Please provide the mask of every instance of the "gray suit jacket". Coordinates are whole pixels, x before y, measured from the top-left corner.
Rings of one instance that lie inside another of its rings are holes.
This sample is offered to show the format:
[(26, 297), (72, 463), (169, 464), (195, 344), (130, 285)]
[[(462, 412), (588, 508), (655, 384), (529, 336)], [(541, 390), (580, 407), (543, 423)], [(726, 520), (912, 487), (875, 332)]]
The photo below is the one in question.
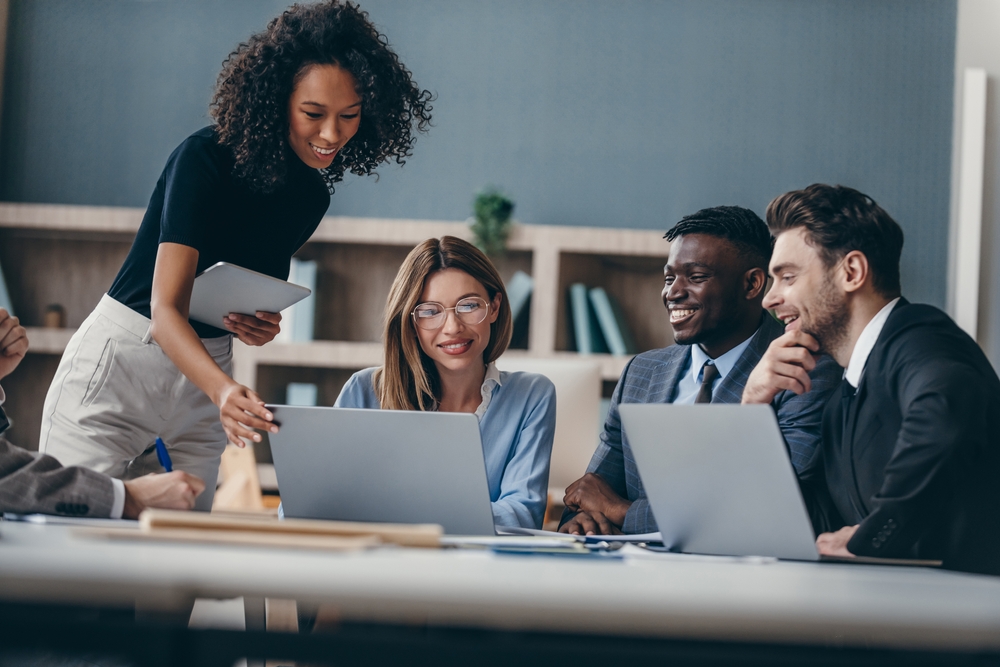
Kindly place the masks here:
[[(610, 408), (598, 447), (587, 470), (600, 475), (620, 496), (632, 501), (622, 528), (625, 533), (655, 532), (657, 527), (647, 499), (628, 440), (621, 427), (619, 408), (620, 403), (668, 403), (673, 400), (678, 383), (689, 362), (690, 348), (686, 345), (674, 345), (669, 347), (645, 352), (635, 356), (625, 368), (613, 394)], [(811, 391), (800, 396), (788, 391), (780, 392), (772, 403), (794, 467), (798, 471), (804, 469), (820, 442), (823, 411), (830, 395), (839, 385), (843, 371), (830, 356), (823, 355), (811, 375), (812, 385)], [(714, 389), (712, 403), (740, 403), (746, 380), (771, 342), (784, 333), (784, 327), (765, 312), (761, 325), (748, 346), (729, 373)], [(561, 521), (567, 521), (574, 514), (567, 511)]]
[(0, 512), (57, 514), (70, 516), (109, 517), (114, 501), (114, 490), (110, 477), (85, 468), (77, 467), (64, 467), (53, 457), (30, 452), (14, 445), (0, 434)]

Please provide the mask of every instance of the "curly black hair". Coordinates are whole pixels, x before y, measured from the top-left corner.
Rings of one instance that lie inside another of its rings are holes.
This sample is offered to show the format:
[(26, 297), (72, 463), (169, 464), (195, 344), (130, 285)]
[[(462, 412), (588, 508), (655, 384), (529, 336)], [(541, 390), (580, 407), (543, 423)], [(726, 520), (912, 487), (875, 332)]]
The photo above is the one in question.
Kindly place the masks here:
[(330, 0), (315, 4), (293, 6), (232, 52), (224, 62), (210, 107), (221, 143), (234, 151), (234, 175), (258, 192), (270, 192), (283, 183), (292, 151), (288, 143), (288, 104), (296, 82), (309, 67), (319, 64), (335, 64), (353, 75), (362, 104), (361, 123), (355, 136), (340, 150), (330, 167), (320, 170), (330, 192), (348, 170), (357, 175), (371, 175), (380, 163), (394, 159), (400, 166), (411, 153), (416, 138), (411, 130), (426, 132), (430, 124), (433, 96), (429, 91), (419, 89), (409, 72), (370, 21), (367, 13), (350, 1)]
[(748, 209), (736, 206), (721, 206), (701, 210), (684, 218), (667, 231), (664, 238), (672, 242), (675, 238), (688, 234), (704, 234), (728, 240), (736, 247), (740, 254), (750, 265), (767, 270), (773, 247), (773, 239), (764, 221), (755, 213)]

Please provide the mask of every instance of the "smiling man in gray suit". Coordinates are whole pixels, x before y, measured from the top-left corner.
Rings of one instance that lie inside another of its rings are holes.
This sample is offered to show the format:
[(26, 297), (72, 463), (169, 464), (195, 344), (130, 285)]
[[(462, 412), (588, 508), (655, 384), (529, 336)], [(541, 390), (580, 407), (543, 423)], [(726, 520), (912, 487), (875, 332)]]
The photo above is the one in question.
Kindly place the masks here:
[[(685, 217), (664, 236), (672, 244), (664, 273), (663, 303), (667, 310), (676, 345), (639, 354), (627, 364), (615, 389), (600, 442), (585, 475), (567, 488), (561, 532), (580, 534), (647, 533), (657, 529), (628, 440), (621, 427), (619, 408), (620, 403), (740, 403), (745, 382), (771, 342), (783, 334), (783, 326), (763, 309), (762, 304), (773, 240), (764, 222), (752, 211), (738, 207), (715, 207)], [(783, 391), (772, 402), (795, 470), (802, 470), (819, 443), (823, 408), (830, 393), (838, 386), (842, 371), (830, 357), (813, 358), (809, 384), (799, 393)]]
[[(204, 489), (203, 481), (182, 471), (149, 475), (124, 482), (85, 468), (77, 467), (64, 467), (53, 457), (29, 452), (10, 443), (3, 435), (10, 425), (2, 407), (6, 396), (0, 386), (0, 512), (53, 514), (87, 517), (136, 518), (146, 506), (173, 509), (192, 509), (195, 497)], [(0, 308), (0, 380), (11, 373), (23, 359), (29, 347), (26, 331), (7, 310)]]

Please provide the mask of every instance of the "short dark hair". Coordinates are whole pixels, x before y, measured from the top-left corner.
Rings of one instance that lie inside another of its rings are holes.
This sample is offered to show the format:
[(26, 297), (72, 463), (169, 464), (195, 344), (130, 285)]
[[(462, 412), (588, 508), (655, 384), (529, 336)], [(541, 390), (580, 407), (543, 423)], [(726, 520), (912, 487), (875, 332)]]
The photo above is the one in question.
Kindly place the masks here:
[(871, 270), (873, 287), (884, 296), (897, 296), (901, 292), (899, 263), (904, 240), (903, 229), (871, 197), (849, 187), (814, 184), (804, 189), (786, 193), (774, 199), (769, 205), (766, 213), (768, 226), (774, 235), (799, 227), (805, 228), (807, 241), (817, 250), (827, 267), (831, 267), (848, 253), (857, 250), (866, 256)]
[(682, 219), (666, 232), (664, 238), (671, 242), (681, 236), (692, 234), (704, 234), (722, 238), (733, 244), (741, 256), (752, 266), (767, 269), (773, 246), (773, 239), (764, 221), (755, 213), (748, 209), (736, 206), (721, 206), (701, 210)]

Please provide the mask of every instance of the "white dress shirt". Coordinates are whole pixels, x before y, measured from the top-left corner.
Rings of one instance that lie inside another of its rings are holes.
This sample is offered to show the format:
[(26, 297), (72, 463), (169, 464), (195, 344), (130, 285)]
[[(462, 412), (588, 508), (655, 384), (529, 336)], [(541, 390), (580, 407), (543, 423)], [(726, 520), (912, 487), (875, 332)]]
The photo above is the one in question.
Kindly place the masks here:
[(500, 372), (494, 362), (490, 362), (487, 366), (485, 377), (481, 389), (482, 402), (476, 410), (475, 414), (478, 420), (482, 420), (492, 400), (493, 389), (498, 386), (502, 386), (502, 382)]
[(688, 366), (678, 382), (676, 394), (672, 404), (694, 404), (700, 391), (703, 374), (703, 369), (706, 362), (711, 361), (720, 372), (713, 383), (713, 390), (729, 373), (750, 343), (753, 335), (732, 349), (713, 360), (698, 344), (690, 345), (690, 352), (688, 356)]
[(884, 306), (872, 319), (863, 330), (856, 343), (844, 376), (855, 390), (859, 385), (868, 358), (881, 332), (890, 313), (901, 297), (897, 297)]

